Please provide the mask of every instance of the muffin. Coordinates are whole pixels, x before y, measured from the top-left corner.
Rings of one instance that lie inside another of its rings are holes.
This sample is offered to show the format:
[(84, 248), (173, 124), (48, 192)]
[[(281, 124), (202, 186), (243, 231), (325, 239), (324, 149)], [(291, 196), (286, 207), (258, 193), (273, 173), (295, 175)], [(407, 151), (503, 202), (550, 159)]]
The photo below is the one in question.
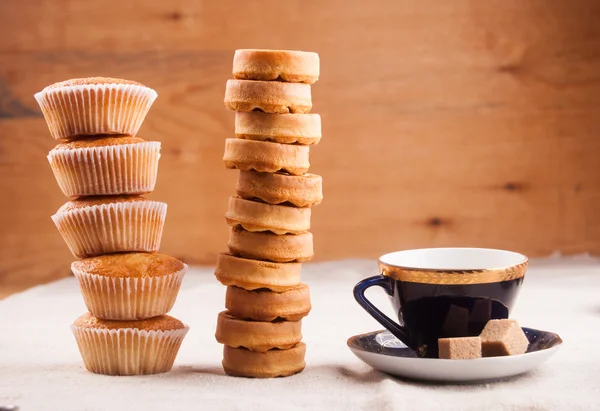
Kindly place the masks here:
[(175, 301), (184, 275), (187, 269), (187, 265), (175, 258), (162, 254), (140, 253), (121, 253), (117, 254), (109, 254), (88, 258), (73, 262), (70, 267), (79, 281), (81, 291), (88, 310), (96, 317), (113, 320), (139, 320), (165, 314), (170, 311)]
[(101, 196), (99, 197), (85, 197), (67, 202), (51, 217), (73, 255), (78, 258), (82, 258), (117, 252), (134, 251), (154, 252), (159, 250), (168, 204), (150, 200), (140, 196)]
[(35, 97), (41, 109), (49, 128), (50, 133), (54, 139), (71, 139), (79, 136), (102, 135), (126, 135), (135, 136), (157, 95), (154, 90), (137, 82), (119, 79), (99, 77), (73, 79), (53, 84), (36, 93)]
[(180, 321), (170, 316), (164, 315), (141, 321), (117, 321), (105, 320), (94, 317), (91, 313), (86, 313), (77, 319), (71, 327), (87, 370), (95, 373), (109, 375), (135, 375), (156, 374), (170, 371), (172, 367), (180, 346), (189, 328)]
[(58, 184), (65, 195), (71, 197), (102, 195), (141, 194), (152, 192), (156, 182), (161, 142), (149, 142), (137, 137), (120, 136), (78, 140), (59, 144), (48, 153), (48, 159)]

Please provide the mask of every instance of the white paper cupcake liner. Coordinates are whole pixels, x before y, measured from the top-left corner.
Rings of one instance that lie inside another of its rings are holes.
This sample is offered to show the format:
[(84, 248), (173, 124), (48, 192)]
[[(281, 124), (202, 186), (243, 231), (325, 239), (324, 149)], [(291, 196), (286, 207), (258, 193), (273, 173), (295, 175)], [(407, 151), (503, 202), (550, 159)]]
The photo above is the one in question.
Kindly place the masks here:
[(74, 335), (87, 370), (94, 373), (109, 375), (140, 375), (164, 373), (171, 370), (181, 344), (190, 327), (181, 329), (164, 331), (160, 330), (153, 330), (149, 331), (132, 328), (114, 329), (99, 329), (79, 327), (72, 325), (71, 329)]
[(155, 186), (160, 155), (161, 142), (142, 142), (140, 143), (59, 150), (52, 150), (47, 157), (59, 186), (65, 195), (70, 197), (99, 195), (140, 194), (152, 192)]
[(185, 263), (184, 268), (176, 273), (161, 276), (137, 278), (131, 277), (111, 277), (85, 273), (72, 267), (72, 271), (79, 281), (81, 293), (88, 310), (96, 317), (109, 320), (140, 320), (166, 314), (171, 310), (177, 297), (183, 277), (188, 267)]
[(49, 128), (51, 136), (56, 139), (85, 135), (117, 134), (135, 136), (157, 95), (156, 91), (143, 85), (131, 84), (89, 84), (65, 86), (54, 88), (47, 88), (35, 95)]
[(159, 250), (167, 208), (167, 203), (152, 201), (141, 201), (137, 202), (120, 202), (97, 205), (57, 213), (51, 217), (73, 255), (78, 258), (82, 258), (111, 253), (129, 251), (138, 251), (153, 252)]

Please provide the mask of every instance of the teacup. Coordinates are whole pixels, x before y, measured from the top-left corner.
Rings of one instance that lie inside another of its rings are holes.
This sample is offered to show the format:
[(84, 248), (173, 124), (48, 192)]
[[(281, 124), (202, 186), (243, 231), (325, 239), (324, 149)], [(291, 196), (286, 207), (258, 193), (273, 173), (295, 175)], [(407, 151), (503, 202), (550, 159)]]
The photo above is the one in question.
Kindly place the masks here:
[[(438, 338), (477, 336), (489, 320), (507, 318), (523, 282), (528, 261), (526, 256), (512, 251), (477, 248), (431, 248), (400, 251), (382, 255), (379, 260), (379, 270), (381, 274), (361, 281), (354, 287), (354, 296), (357, 302), (382, 325), (420, 356), (436, 358), (438, 354)], [(380, 286), (386, 291), (398, 316), (399, 324), (384, 314), (365, 297), (365, 291), (371, 286)]]

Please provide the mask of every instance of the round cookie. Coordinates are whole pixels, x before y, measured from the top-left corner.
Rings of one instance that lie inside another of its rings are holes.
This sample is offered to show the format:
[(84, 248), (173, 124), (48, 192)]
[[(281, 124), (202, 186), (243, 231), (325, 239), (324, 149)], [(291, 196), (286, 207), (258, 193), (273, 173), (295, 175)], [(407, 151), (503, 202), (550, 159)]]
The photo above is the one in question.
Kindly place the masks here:
[(301, 321), (278, 321), (274, 322), (254, 321), (250, 321), (236, 318), (226, 311), (222, 311), (218, 316), (216, 331), (215, 336), (217, 341), (222, 344), (232, 347), (243, 347), (253, 351), (263, 352), (273, 349), (287, 349), (291, 348), (301, 341), (302, 337), (301, 330)]
[(268, 142), (249, 140), (231, 138), (226, 140), (225, 149), (223, 160), (226, 167), (231, 169), (250, 170), (255, 170), (261, 172), (271, 173), (282, 171), (295, 175), (301, 175), (305, 174), (310, 166), (309, 159), (309, 146), (290, 145)]
[(320, 67), (319, 54), (311, 52), (280, 50), (240, 49), (235, 51), (233, 63), (233, 76), (237, 79), (246, 79), (255, 80), (297, 82), (312, 84), (318, 80)]
[(322, 189), (322, 177), (314, 174), (305, 174), (301, 176), (290, 175), (281, 173), (262, 173), (251, 170), (240, 170), (238, 177), (236, 189), (238, 196), (248, 200), (258, 199), (267, 203), (272, 204), (290, 203), (298, 207), (310, 207), (320, 204), (323, 198)]
[(230, 197), (228, 210), (224, 216), (228, 224), (233, 227), (240, 226), (249, 231), (270, 231), (279, 235), (290, 234), (299, 234), (308, 231), (310, 228), (311, 208), (299, 208), (282, 205), (273, 205), (260, 202), (247, 200), (237, 197)]
[(301, 283), (301, 263), (277, 263), (261, 261), (236, 257), (229, 254), (221, 253), (218, 257), (214, 275), (223, 285), (239, 287), (250, 291), (263, 288), (278, 292), (283, 292), (296, 287)]
[(255, 111), (249, 112), (237, 112), (235, 119), (235, 133), (238, 138), (263, 141), (271, 141), (286, 144), (290, 144), (313, 145), (319, 143), (321, 136), (321, 117), (317, 114), (272, 114)]
[(309, 113), (312, 107), (311, 85), (300, 83), (293, 83), (230, 79), (227, 81), (224, 102), (226, 107), (230, 110), (248, 112), (255, 110), (271, 113), (283, 114), (288, 113)]
[(235, 348), (224, 345), (223, 359), (222, 364), (225, 372), (230, 376), (264, 378), (283, 377), (292, 375), (301, 372), (306, 366), (305, 359), (306, 345), (301, 342), (293, 348), (285, 350), (271, 350), (264, 352), (257, 352), (248, 350), (244, 348)]
[(231, 228), (228, 243), (228, 248), (233, 255), (254, 259), (264, 260), (276, 262), (302, 262), (310, 260), (314, 256), (313, 243), (313, 237), (312, 233), (308, 232), (297, 234), (278, 235), (270, 232), (256, 232), (246, 231), (239, 226)]
[(238, 287), (232, 286), (227, 287), (225, 305), (230, 314), (241, 319), (248, 319), (258, 321), (273, 321), (279, 319), (290, 321), (297, 321), (308, 315), (311, 309), (310, 294), (309, 287), (305, 284), (301, 284), (284, 292), (274, 292), (267, 290), (259, 290), (249, 291)]

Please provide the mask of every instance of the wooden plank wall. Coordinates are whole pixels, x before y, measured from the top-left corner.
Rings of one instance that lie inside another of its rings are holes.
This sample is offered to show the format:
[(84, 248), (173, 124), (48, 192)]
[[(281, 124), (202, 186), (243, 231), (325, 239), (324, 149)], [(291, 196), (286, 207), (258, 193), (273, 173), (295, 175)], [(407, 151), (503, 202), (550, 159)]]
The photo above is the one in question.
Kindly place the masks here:
[(49, 83), (74, 77), (99, 75), (136, 79), (160, 92), (139, 136), (164, 142), (157, 190), (152, 197), (170, 203), (162, 250), (194, 264), (213, 264), (217, 252), (224, 250), (228, 230), (222, 217), (237, 175), (220, 164), (225, 139), (233, 134), (233, 115), (222, 107), (224, 84), (230, 73), (235, 48), (304, 49), (321, 53), (323, 78), (313, 87), (314, 111), (323, 116), (324, 139), (311, 153), (312, 171), (324, 176), (326, 201), (312, 213), (318, 260), (375, 256), (387, 251), (411, 247), (456, 245), (510, 248), (539, 257), (558, 250), (567, 253), (600, 252), (600, 28), (600, 2), (582, 0), (412, 1), (280, 1), (106, 0), (99, 2), (79, 0), (0, 1), (0, 296), (68, 274), (71, 257), (49, 217), (64, 201), (44, 156), (54, 145), (32, 95)]

